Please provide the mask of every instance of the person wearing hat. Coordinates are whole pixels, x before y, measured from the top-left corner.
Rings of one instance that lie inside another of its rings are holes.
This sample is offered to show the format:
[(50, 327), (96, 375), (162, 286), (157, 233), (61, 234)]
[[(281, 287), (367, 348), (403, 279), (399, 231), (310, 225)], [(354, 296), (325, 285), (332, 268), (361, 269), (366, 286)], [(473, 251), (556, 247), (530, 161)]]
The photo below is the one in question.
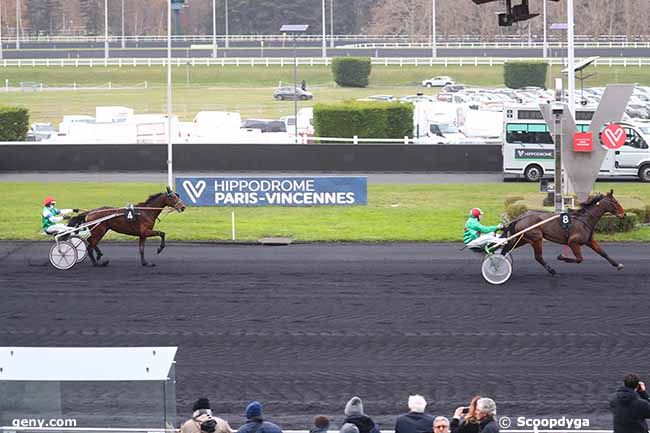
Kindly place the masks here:
[(209, 399), (205, 398), (200, 398), (193, 404), (192, 411), (192, 417), (181, 426), (180, 433), (233, 433), (233, 431), (229, 425), (228, 422), (220, 418), (213, 416), (210, 404)]
[(319, 415), (314, 417), (313, 424), (314, 425), (312, 429), (310, 429), (309, 433), (327, 433), (330, 425), (330, 419), (323, 415)]
[(359, 433), (359, 430), (356, 425), (350, 423), (346, 423), (341, 426), (339, 433)]
[(44, 199), (42, 214), (42, 229), (45, 234), (54, 235), (70, 229), (67, 225), (61, 224), (64, 219), (69, 219), (70, 214), (78, 212), (78, 209), (56, 209), (56, 201), (54, 197), (49, 196)]
[(236, 433), (282, 433), (281, 427), (271, 422), (263, 420), (263, 407), (261, 403), (257, 401), (251, 401), (245, 408), (246, 423), (239, 427)]
[(431, 415), (424, 413), (427, 403), (423, 396), (417, 395), (410, 395), (408, 401), (409, 413), (404, 414), (397, 417), (395, 425), (395, 433), (429, 433), (431, 432), (434, 419)]
[(481, 224), (480, 219), (484, 212), (479, 208), (472, 208), (469, 213), (469, 217), (465, 224), (463, 238), (464, 243), (469, 249), (482, 248), (489, 244), (499, 239), (494, 232), (503, 229), (503, 225), (485, 226)]
[(360, 433), (380, 433), (379, 427), (375, 424), (373, 420), (364, 413), (362, 401), (359, 397), (355, 396), (348, 401), (345, 407), (344, 413), (346, 417), (343, 422), (354, 424), (358, 429)]

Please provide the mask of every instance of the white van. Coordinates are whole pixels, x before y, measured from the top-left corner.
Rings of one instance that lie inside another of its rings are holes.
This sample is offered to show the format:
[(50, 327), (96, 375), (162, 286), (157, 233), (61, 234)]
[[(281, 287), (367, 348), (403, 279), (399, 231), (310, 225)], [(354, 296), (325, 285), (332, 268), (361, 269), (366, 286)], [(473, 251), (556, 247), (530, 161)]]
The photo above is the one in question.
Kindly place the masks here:
[[(506, 111), (502, 151), (503, 155), (503, 169), (504, 177), (522, 177), (528, 181), (535, 182), (545, 177), (550, 177), (554, 175), (554, 147), (549, 130), (538, 109), (529, 107), (520, 109), (507, 108)], [(650, 182), (650, 122), (618, 122), (625, 128), (627, 135), (627, 141), (620, 149), (608, 151), (600, 171), (599, 177), (631, 177), (638, 178), (645, 182)], [(576, 124), (578, 131), (584, 132), (588, 130), (589, 122), (593, 116), (594, 108), (581, 108), (576, 111)], [(594, 146), (600, 145), (598, 137), (594, 137)]]

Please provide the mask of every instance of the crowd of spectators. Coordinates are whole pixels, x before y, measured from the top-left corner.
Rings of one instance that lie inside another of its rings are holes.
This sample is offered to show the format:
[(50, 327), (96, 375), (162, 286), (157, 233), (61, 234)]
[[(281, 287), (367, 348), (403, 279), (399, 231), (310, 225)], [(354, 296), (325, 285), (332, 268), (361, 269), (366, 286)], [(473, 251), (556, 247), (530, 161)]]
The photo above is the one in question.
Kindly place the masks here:
[[(499, 433), (499, 427), (496, 419), (497, 409), (495, 401), (490, 398), (475, 396), (467, 406), (461, 406), (456, 409), (451, 420), (444, 416), (434, 417), (426, 412), (427, 401), (421, 395), (411, 395), (408, 399), (409, 412), (397, 416), (394, 427), (394, 433)], [(610, 399), (609, 407), (613, 415), (613, 433), (649, 433), (646, 419), (650, 418), (650, 396), (643, 381), (635, 374), (627, 374), (623, 379), (623, 384)], [(192, 417), (182, 425), (180, 433), (234, 433), (228, 422), (213, 414), (208, 399), (202, 398), (194, 402)], [(380, 433), (380, 427), (365, 413), (362, 399), (356, 396), (348, 401), (344, 409), (344, 418), (338, 430), (339, 433)], [(251, 401), (245, 408), (246, 421), (237, 429), (235, 433), (282, 433), (282, 429), (277, 425), (265, 419), (262, 404), (257, 401)], [(322, 414), (313, 418), (313, 425), (309, 433), (335, 433), (336, 429), (332, 427), (328, 418)]]
[[(413, 395), (408, 398), (409, 412), (398, 416), (394, 426), (395, 433), (499, 433), (496, 421), (496, 405), (493, 399), (476, 396), (468, 407), (458, 407), (451, 421), (445, 416), (433, 416), (425, 412), (427, 403), (423, 396)], [(215, 416), (212, 412), (208, 398), (200, 398), (193, 405), (191, 418), (182, 425), (180, 433), (282, 433), (282, 429), (276, 424), (265, 419), (262, 404), (257, 401), (251, 401), (246, 407), (244, 413), (247, 420), (234, 432), (227, 421)], [(339, 433), (380, 433), (380, 427), (365, 413), (361, 397), (354, 396), (346, 404), (344, 410), (344, 418), (338, 430)], [(329, 418), (323, 415), (315, 416), (309, 433), (335, 433), (337, 429), (332, 429)]]

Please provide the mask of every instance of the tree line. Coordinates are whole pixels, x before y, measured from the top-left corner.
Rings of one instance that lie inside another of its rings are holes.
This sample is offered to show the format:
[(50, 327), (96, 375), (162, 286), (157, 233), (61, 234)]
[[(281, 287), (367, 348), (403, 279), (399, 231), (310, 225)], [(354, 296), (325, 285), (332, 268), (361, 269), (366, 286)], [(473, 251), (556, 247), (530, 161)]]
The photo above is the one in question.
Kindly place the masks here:
[[(432, 0), (325, 0), (327, 13), (327, 34), (329, 30), (330, 5), (334, 5), (334, 34), (384, 34), (425, 37), (431, 34)], [(15, 33), (17, 17), (16, 6), (20, 2), (19, 24), (23, 35), (102, 35), (104, 31), (104, 0), (0, 0), (3, 35)], [(278, 34), (282, 24), (309, 24), (311, 34), (321, 34), (321, 0), (215, 0), (217, 13), (217, 34), (225, 33), (224, 4), (228, 3), (230, 34)], [(542, 16), (506, 28), (498, 27), (495, 14), (504, 7), (498, 2), (477, 6), (470, 0), (436, 0), (436, 29), (439, 36), (473, 35), (488, 39), (496, 35), (542, 35)], [(575, 0), (576, 34), (597, 36), (604, 35), (645, 35), (650, 16), (647, 0)], [(166, 35), (166, 0), (108, 0), (109, 18), (109, 34), (121, 35), (122, 4), (124, 4), (124, 22), (126, 35)], [(212, 0), (187, 0), (187, 5), (180, 12), (180, 26), (182, 34), (212, 34)], [(566, 22), (566, 1), (547, 2), (548, 23)], [(542, 12), (542, 0), (530, 0), (531, 12)], [(565, 37), (561, 34), (549, 32), (550, 36)]]

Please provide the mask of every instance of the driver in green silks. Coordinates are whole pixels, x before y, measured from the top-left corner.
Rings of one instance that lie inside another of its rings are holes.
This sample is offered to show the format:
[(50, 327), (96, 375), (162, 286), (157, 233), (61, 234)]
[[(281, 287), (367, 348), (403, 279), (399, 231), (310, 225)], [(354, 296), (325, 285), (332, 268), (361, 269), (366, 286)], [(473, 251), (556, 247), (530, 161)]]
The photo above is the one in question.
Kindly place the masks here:
[(496, 241), (499, 239), (494, 232), (503, 228), (502, 223), (494, 226), (485, 226), (480, 223), (480, 218), (483, 214), (482, 210), (478, 208), (472, 208), (469, 213), (469, 217), (465, 225), (463, 239), (464, 242), (467, 247), (472, 249), (477, 248), (483, 248), (487, 245)]

